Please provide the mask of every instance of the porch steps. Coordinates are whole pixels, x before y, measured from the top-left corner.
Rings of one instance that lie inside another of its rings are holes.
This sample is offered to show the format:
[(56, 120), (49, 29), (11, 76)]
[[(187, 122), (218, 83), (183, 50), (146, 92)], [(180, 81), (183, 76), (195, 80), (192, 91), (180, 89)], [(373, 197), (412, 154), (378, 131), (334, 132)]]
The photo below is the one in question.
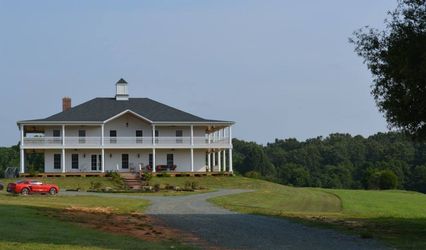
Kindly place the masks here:
[(140, 190), (142, 187), (142, 183), (140, 173), (133, 173), (129, 172), (131, 173), (120, 173), (120, 175), (123, 179), (126, 185), (129, 189), (138, 190)]

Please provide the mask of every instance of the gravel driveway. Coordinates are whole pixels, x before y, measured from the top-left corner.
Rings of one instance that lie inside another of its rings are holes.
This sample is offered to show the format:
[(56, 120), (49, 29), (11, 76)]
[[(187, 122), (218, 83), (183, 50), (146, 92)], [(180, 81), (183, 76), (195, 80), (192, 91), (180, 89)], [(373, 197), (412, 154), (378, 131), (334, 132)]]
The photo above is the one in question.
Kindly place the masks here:
[(226, 195), (247, 192), (247, 190), (226, 189), (215, 192), (182, 196), (132, 196), (121, 194), (95, 194), (113, 197), (124, 197), (150, 200), (152, 204), (145, 213), (156, 216), (171, 227), (192, 233), (210, 244), (221, 248), (236, 249), (340, 249), (346, 250), (357, 249), (387, 249), (385, 246), (374, 240), (361, 238), (344, 234), (334, 230), (310, 227), (280, 218), (255, 215), (241, 214), (218, 207), (206, 201), (209, 198)]

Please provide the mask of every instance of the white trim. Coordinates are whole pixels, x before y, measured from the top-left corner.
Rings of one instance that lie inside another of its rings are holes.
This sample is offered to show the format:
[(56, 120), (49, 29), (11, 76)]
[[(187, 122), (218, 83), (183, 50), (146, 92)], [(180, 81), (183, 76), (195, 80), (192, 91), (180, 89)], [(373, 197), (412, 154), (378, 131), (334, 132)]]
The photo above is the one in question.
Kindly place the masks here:
[(20, 125), (20, 130), (21, 142), (20, 146), (21, 144), (21, 149), (24, 145), (24, 125)]
[(229, 162), (229, 172), (233, 172), (232, 156), (232, 148), (229, 148), (229, 160), (228, 158)]
[(191, 167), (191, 172), (194, 172), (194, 155), (193, 148), (190, 149), (190, 153)]
[(104, 173), (105, 171), (105, 151), (103, 147), (101, 150), (101, 162), (102, 160), (101, 165), (101, 172)]
[(62, 164), (62, 173), (65, 173), (66, 171), (66, 164), (65, 166), (66, 162), (66, 159), (65, 148), (62, 148), (62, 154), (61, 158)]
[(226, 157), (226, 150), (221, 151), (223, 152), (223, 170), (226, 171), (227, 170)]
[(64, 148), (65, 144), (65, 125), (62, 125), (62, 134), (61, 132), (62, 138), (62, 145)]
[(25, 171), (25, 153), (23, 148), (21, 146), (20, 153), (20, 173), (24, 173)]
[(103, 148), (104, 144), (104, 136), (105, 138), (104, 133), (104, 124), (102, 124), (101, 127), (101, 145)]
[(128, 109), (124, 111), (110, 118), (109, 118), (103, 122), (104, 124), (121, 116), (127, 113), (130, 113), (150, 123), (154, 123), (152, 121), (143, 116), (142, 116), (135, 112), (129, 109)]
[(221, 156), (221, 152), (219, 149), (218, 153), (218, 157), (217, 155), (218, 159), (218, 169), (220, 173), (222, 170), (222, 163)]
[(152, 168), (152, 172), (154, 172), (155, 174), (156, 170), (156, 151), (154, 147), (152, 150), (152, 166), (153, 164)]
[(192, 124), (190, 127), (190, 138), (191, 146), (195, 145), (194, 144), (194, 127)]
[(208, 171), (211, 172), (211, 153), (209, 152), (207, 152), (207, 161)]
[(17, 124), (19, 125), (23, 124), (28, 125), (45, 125), (58, 126), (63, 124), (68, 125), (82, 125), (80, 124), (89, 125), (98, 125), (104, 123), (101, 121), (18, 121)]

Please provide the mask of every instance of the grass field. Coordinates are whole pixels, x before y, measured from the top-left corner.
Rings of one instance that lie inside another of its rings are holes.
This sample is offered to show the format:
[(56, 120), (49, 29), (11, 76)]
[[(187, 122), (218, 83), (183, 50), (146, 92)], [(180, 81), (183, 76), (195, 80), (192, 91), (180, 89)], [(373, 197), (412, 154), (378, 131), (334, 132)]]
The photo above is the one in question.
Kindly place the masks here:
[(401, 249), (426, 249), (426, 195), (417, 192), (399, 191), (395, 190), (389, 191), (343, 190), (308, 188), (296, 188), (255, 180), (248, 185), (249, 180), (239, 177), (233, 177), (236, 183), (226, 183), (228, 187), (248, 188), (256, 190), (252, 192), (214, 198), (209, 201), (232, 210), (247, 213), (286, 217), (311, 224), (336, 228), (368, 238), (372, 237), (382, 240), (392, 246)]
[[(147, 201), (141, 200), (114, 198), (108, 198), (89, 196), (80, 196), (76, 197), (68, 196), (50, 196), (46, 195), (18, 196), (10, 195), (2, 191), (0, 194), (0, 249), (124, 249), (168, 249), (172, 248), (181, 249), (188, 249), (175, 241), (151, 242), (128, 236), (106, 232), (83, 226), (64, 220), (63, 215), (64, 208), (97, 208), (108, 209), (114, 214), (127, 214), (135, 212), (142, 212), (148, 205)], [(67, 184), (76, 180), (66, 180)], [(85, 180), (77, 180), (81, 184)]]
[[(426, 249), (426, 195), (414, 192), (402, 191), (384, 191), (344, 190), (309, 188), (295, 188), (264, 181), (234, 176), (236, 177), (155, 177), (151, 180), (151, 184), (173, 185), (182, 186), (188, 181), (195, 181), (210, 191), (221, 188), (230, 188), (249, 189), (253, 192), (239, 194), (211, 199), (211, 202), (229, 209), (245, 213), (250, 213), (284, 217), (315, 225), (330, 227), (342, 230), (368, 238), (372, 237), (382, 240), (392, 246), (401, 249)], [(113, 208), (116, 213), (128, 213), (134, 211), (142, 211), (148, 204), (144, 201), (113, 198), (81, 197), (53, 197), (33, 196), (29, 197), (9, 196), (0, 194), (0, 215), (5, 215), (0, 217), (0, 225), (7, 225), (18, 219), (17, 225), (25, 224), (26, 219), (19, 221), (21, 217), (35, 218), (34, 225), (46, 219), (46, 227), (52, 223), (64, 223), (43, 216), (39, 209), (46, 208), (61, 209), (70, 206), (92, 207), (105, 206)], [(110, 184), (107, 178), (68, 178), (49, 178), (47, 182), (56, 183), (62, 188), (88, 188), (91, 181), (102, 181), (106, 186)], [(45, 233), (38, 234), (44, 241), (19, 241), (16, 236), (2, 237), (9, 234), (3, 231), (6, 227), (0, 227), (0, 249), (12, 247), (19, 243), (19, 247), (28, 244), (47, 244), (51, 243)], [(94, 235), (95, 243), (86, 243), (86, 236), (76, 237), (82, 240), (70, 246), (104, 248), (102, 237), (106, 234), (95, 230), (81, 229), (75, 226), (70, 226), (71, 235), (88, 230)], [(65, 246), (67, 249), (69, 242), (75, 242), (69, 237), (62, 241), (54, 237), (51, 239), (55, 247)], [(128, 240), (140, 244), (140, 240), (115, 235), (110, 246)], [(174, 243), (165, 243), (153, 246), (149, 245), (154, 243), (143, 242), (141, 246), (159, 248), (166, 247)], [(12, 226), (13, 232), (17, 233), (18, 229)], [(12, 213), (23, 213), (17, 215)]]

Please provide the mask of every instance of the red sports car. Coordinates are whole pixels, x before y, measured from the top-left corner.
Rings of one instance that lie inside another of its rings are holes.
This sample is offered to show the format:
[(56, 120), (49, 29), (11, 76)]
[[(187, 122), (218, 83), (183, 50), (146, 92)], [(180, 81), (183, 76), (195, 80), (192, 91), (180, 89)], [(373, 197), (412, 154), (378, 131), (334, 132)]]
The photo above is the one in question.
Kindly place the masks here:
[(51, 195), (55, 195), (59, 192), (59, 188), (57, 185), (51, 184), (45, 184), (40, 181), (36, 180), (21, 180), (23, 181), (18, 181), (14, 183), (9, 183), (7, 187), (7, 192), (14, 193), (19, 193), (23, 195), (26, 195), (34, 193), (47, 193)]

